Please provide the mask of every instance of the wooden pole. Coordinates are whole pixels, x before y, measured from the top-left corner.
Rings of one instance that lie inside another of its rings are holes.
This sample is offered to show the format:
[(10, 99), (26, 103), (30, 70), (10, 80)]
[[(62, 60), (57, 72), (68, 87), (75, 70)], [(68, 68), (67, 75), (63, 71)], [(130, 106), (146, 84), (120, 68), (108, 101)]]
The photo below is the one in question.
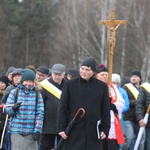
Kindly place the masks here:
[(147, 110), (148, 115), (150, 112), (150, 105), (149, 103)]
[(8, 113), (6, 116), (4, 125), (2, 134), (0, 144), (0, 149), (2, 149), (4, 137), (7, 125), (8, 119)]

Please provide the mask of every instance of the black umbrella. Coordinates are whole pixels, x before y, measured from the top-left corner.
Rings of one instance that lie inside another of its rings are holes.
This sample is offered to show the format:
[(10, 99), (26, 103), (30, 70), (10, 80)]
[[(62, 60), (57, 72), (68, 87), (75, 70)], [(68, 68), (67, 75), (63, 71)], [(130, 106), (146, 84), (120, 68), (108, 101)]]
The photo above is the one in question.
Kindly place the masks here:
[[(83, 117), (84, 117), (85, 113), (85, 110), (82, 108), (78, 109), (78, 110), (75, 115), (74, 117), (70, 122), (67, 127), (65, 131), (65, 133), (68, 137), (70, 135), (77, 122)], [(62, 150), (64, 145), (66, 141), (65, 139), (61, 138), (56, 148), (52, 149), (55, 150)]]

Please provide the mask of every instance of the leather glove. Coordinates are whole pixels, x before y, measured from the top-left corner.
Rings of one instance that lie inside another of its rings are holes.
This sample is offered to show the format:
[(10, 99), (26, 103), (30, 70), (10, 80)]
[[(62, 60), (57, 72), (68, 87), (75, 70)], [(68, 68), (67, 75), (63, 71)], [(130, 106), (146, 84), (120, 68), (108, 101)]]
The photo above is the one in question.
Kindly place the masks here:
[(12, 110), (15, 112), (18, 111), (19, 107), (20, 107), (22, 102), (17, 102), (13, 105), (15, 106), (12, 106)]
[(35, 141), (39, 140), (40, 136), (40, 133), (39, 132), (35, 132), (34, 134), (33, 132), (33, 140)]
[(117, 114), (118, 114), (118, 111), (115, 105), (111, 103), (110, 105), (110, 109), (113, 110), (114, 113)]

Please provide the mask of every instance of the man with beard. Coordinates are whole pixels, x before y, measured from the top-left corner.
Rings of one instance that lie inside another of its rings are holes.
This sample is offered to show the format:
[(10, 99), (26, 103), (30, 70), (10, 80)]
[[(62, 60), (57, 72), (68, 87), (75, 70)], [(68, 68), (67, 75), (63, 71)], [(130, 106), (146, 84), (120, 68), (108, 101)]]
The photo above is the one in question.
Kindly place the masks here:
[[(124, 145), (122, 146), (122, 150), (128, 150), (126, 149), (133, 150), (137, 136), (137, 135), (139, 131), (139, 125), (137, 119), (136, 121), (135, 111), (135, 107), (137, 98), (139, 93), (141, 82), (141, 75), (140, 71), (136, 70), (133, 70), (130, 74), (130, 83), (125, 84), (123, 87), (126, 91), (128, 95), (130, 106), (128, 111), (123, 114), (123, 118), (125, 122), (124, 132), (125, 134), (125, 140), (126, 140)], [(145, 135), (144, 135), (140, 143), (139, 148), (138, 150), (144, 150), (144, 147)]]

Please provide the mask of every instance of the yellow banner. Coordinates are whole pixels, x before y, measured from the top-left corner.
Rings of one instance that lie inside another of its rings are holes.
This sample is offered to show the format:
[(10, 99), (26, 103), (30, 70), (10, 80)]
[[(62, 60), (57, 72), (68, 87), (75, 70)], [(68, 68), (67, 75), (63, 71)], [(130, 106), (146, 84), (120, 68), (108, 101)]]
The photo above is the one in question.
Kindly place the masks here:
[(124, 85), (128, 88), (135, 98), (137, 101), (137, 99), (139, 92), (136, 88), (137, 87), (135, 87), (130, 83), (128, 83)]
[(150, 93), (150, 84), (147, 82), (144, 83), (140, 86), (142, 87), (147, 91)]
[(60, 98), (62, 91), (60, 90), (52, 84), (46, 79), (44, 80), (41, 82), (40, 82), (43, 88), (47, 90), (48, 91), (59, 99), (60, 99)]

